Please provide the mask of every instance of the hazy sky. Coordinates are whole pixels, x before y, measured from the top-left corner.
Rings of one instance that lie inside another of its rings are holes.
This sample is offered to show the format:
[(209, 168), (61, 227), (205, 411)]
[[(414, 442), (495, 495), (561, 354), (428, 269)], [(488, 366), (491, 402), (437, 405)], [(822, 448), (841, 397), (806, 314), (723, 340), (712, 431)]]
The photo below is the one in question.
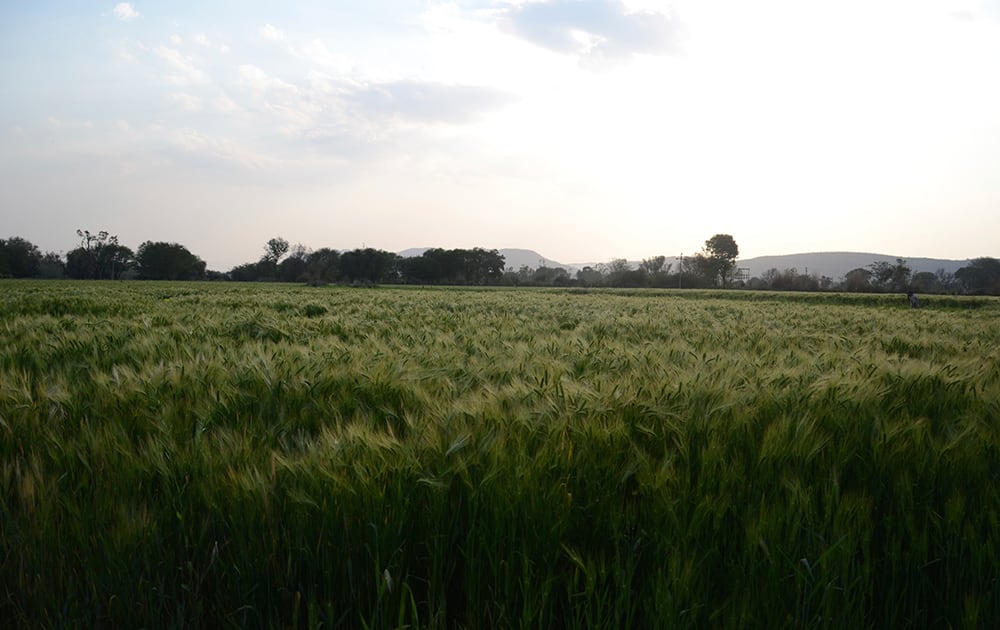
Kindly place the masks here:
[(855, 251), (948, 258), (1000, 255), (1000, 1), (615, 0), (323, 1), (186, 0), (130, 2), (4, 0), (0, 6), (0, 237), (23, 236), (45, 250), (64, 251), (76, 247), (75, 229), (108, 230), (133, 249), (146, 240), (179, 241), (220, 271), (259, 258), (266, 240), (277, 235), (313, 248), (524, 247), (565, 263), (693, 253), (714, 233), (732, 233), (744, 257), (812, 251)]

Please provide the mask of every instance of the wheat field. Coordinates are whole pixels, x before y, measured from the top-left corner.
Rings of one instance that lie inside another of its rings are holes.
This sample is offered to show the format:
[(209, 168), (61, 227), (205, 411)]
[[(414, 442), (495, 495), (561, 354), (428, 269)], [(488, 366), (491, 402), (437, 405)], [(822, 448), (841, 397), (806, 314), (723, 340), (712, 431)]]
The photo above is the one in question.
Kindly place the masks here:
[(902, 296), (634, 290), (622, 291), (311, 287), (253, 284), (1, 281), (0, 306), (0, 627), (725, 628), (989, 627), (1000, 617), (1000, 299), (939, 297), (912, 311)]

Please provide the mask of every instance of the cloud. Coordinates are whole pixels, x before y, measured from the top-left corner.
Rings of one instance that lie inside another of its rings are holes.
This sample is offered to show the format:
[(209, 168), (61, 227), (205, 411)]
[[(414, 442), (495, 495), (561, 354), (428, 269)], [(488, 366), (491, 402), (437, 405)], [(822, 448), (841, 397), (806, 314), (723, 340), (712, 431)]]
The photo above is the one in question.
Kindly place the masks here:
[(164, 61), (166, 65), (174, 71), (174, 74), (168, 75), (168, 80), (177, 85), (187, 85), (204, 83), (208, 80), (204, 72), (195, 67), (192, 57), (184, 56), (179, 50), (163, 46), (159, 46), (152, 51)]
[(432, 82), (400, 81), (369, 84), (346, 93), (347, 100), (364, 111), (387, 117), (399, 118), (426, 123), (465, 124), (473, 121), (487, 111), (499, 109), (513, 102), (513, 96), (505, 92), (491, 88), (471, 85), (455, 85)]
[(170, 100), (177, 104), (184, 111), (190, 113), (199, 113), (205, 111), (214, 112), (224, 114), (231, 114), (241, 111), (240, 106), (227, 96), (221, 95), (214, 98), (200, 97), (185, 93), (175, 93), (170, 95)]
[(47, 117), (46, 121), (50, 129), (59, 130), (78, 130), (82, 129), (91, 130), (94, 128), (94, 123), (89, 120), (67, 120), (58, 118), (51, 115)]
[(184, 110), (188, 112), (200, 112), (203, 108), (202, 99), (189, 94), (179, 93), (171, 95), (171, 99), (176, 103)]
[(267, 98), (268, 109), (275, 112), (296, 113), (296, 117), (305, 130), (309, 125), (307, 121), (328, 121), (331, 117), (341, 120), (349, 120), (369, 130), (393, 122), (460, 125), (473, 122), (485, 113), (505, 107), (516, 100), (510, 93), (490, 87), (411, 80), (368, 82), (326, 76), (316, 73), (312, 74), (307, 85), (297, 86), (271, 76), (254, 65), (241, 65), (240, 69), (241, 83)]
[(678, 50), (682, 28), (677, 18), (653, 11), (632, 11), (620, 0), (551, 0), (546, 2), (534, 2), (519, 4), (500, 13), (500, 25), (508, 33), (557, 53), (578, 56), (586, 63), (621, 60), (635, 53), (652, 54), (667, 54)]
[(112, 11), (112, 14), (118, 19), (122, 21), (129, 21), (139, 17), (140, 13), (133, 7), (131, 3), (125, 2), (117, 4)]
[(258, 35), (262, 38), (269, 41), (279, 41), (283, 40), (285, 36), (284, 32), (280, 30), (268, 23), (262, 26), (258, 30)]
[(240, 111), (240, 108), (233, 100), (226, 96), (219, 96), (213, 100), (213, 105), (216, 111), (223, 113), (234, 113)]
[(239, 66), (240, 79), (237, 84), (250, 90), (252, 100), (246, 111), (258, 116), (263, 124), (277, 130), (282, 136), (293, 136), (301, 134), (303, 130), (314, 124), (315, 116), (322, 108), (313, 101), (310, 95), (298, 87), (279, 78), (268, 75), (265, 71), (255, 65), (246, 64)]
[(339, 73), (346, 74), (352, 70), (353, 64), (350, 58), (343, 54), (331, 52), (322, 40), (316, 39), (299, 48), (291, 48), (290, 53), (294, 56), (319, 66), (330, 68)]
[(170, 145), (184, 155), (196, 158), (198, 162), (205, 164), (213, 163), (235, 165), (245, 168), (257, 170), (268, 167), (274, 164), (274, 160), (258, 153), (240, 144), (225, 138), (209, 136), (195, 129), (181, 129), (173, 132), (168, 140)]
[(259, 92), (276, 91), (283, 91), (293, 93), (298, 91), (295, 86), (280, 79), (269, 76), (265, 71), (258, 67), (250, 64), (239, 65), (239, 71), (241, 79), (240, 84)]

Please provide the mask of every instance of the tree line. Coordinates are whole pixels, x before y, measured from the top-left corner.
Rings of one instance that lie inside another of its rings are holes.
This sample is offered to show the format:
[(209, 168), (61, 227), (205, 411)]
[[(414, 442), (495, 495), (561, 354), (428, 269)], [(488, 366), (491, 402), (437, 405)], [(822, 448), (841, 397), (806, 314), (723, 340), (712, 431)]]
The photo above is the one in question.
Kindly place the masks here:
[(841, 279), (799, 273), (797, 269), (769, 269), (758, 276), (746, 277), (735, 265), (740, 251), (733, 236), (719, 233), (706, 240), (700, 251), (673, 264), (661, 255), (643, 259), (636, 267), (623, 258), (571, 272), (561, 266), (506, 268), (504, 256), (495, 249), (429, 249), (418, 256), (404, 257), (392, 252), (367, 247), (344, 251), (328, 248), (312, 250), (276, 236), (265, 243), (259, 260), (238, 265), (226, 272), (208, 270), (204, 261), (179, 243), (145, 241), (134, 252), (107, 231), (76, 230), (79, 245), (63, 255), (53, 252), (42, 253), (36, 245), (21, 237), (0, 238), (0, 277), (36, 278), (257, 281), (303, 282), (315, 285), (338, 283), (363, 285), (386, 284), (546, 286), (686, 288), (740, 288), (761, 290), (877, 292), (964, 293), (1000, 295), (1000, 261), (991, 257), (976, 258), (953, 274), (943, 271), (913, 273), (903, 258), (894, 264), (882, 261), (850, 271)]
[(137, 251), (120, 244), (117, 237), (105, 231), (94, 233), (84, 230), (76, 230), (81, 244), (63, 255), (53, 252), (42, 253), (36, 245), (21, 237), (0, 239), (0, 277), (24, 278), (121, 279), (196, 280), (209, 278), (205, 262), (179, 244), (147, 241), (140, 245)]
[(909, 291), (932, 294), (955, 294), (1000, 295), (1000, 260), (989, 257), (970, 259), (969, 264), (952, 273), (942, 269), (932, 272), (925, 271), (914, 273), (905, 259), (897, 258), (895, 263), (876, 261), (866, 267), (856, 268), (846, 273), (839, 282), (834, 282), (830, 277), (799, 273), (795, 268), (780, 270), (773, 268), (747, 282), (746, 287), (750, 289), (804, 291), (826, 291), (888, 293), (895, 292), (904, 293)]

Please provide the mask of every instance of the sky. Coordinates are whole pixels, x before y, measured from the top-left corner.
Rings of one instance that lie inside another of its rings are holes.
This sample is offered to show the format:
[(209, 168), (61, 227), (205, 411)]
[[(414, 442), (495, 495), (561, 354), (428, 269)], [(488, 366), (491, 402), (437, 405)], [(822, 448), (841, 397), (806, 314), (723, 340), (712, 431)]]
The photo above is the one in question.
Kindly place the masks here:
[(310, 248), (527, 248), (565, 264), (695, 253), (715, 233), (733, 234), (743, 257), (822, 251), (850, 251), (954, 259), (1000, 255), (1000, 0), (348, 0), (264, 2), (255, 0), (99, 1), (4, 0), (0, 5), (0, 238), (20, 235), (47, 251), (65, 252), (79, 245), (76, 230), (106, 230), (134, 249), (147, 240), (181, 243), (218, 271), (260, 258), (266, 240), (278, 236)]

